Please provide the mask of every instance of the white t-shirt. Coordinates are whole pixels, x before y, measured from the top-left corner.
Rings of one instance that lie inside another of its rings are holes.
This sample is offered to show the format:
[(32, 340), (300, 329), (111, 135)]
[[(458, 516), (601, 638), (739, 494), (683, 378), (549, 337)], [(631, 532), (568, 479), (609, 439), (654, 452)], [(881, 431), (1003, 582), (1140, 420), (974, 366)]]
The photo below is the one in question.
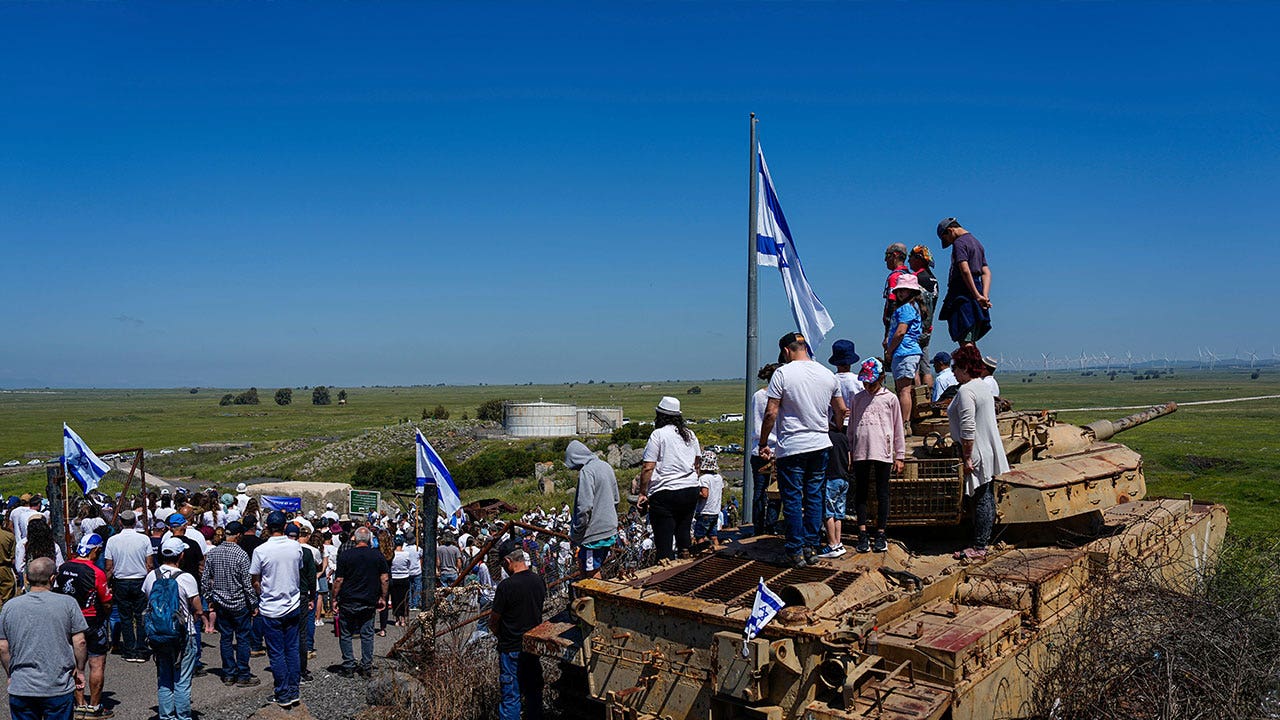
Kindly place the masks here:
[(934, 402), (937, 402), (944, 392), (949, 388), (958, 384), (958, 382), (954, 375), (952, 368), (948, 367), (935, 375), (935, 378), (931, 397)]
[[(420, 548), (414, 544), (405, 544), (404, 551), (409, 554), (411, 562), (410, 567), (410, 575), (420, 575), (422, 570), (422, 552)], [(468, 548), (463, 551), (465, 552), (471, 548)]]
[(231, 522), (236, 521), (241, 521), (242, 515), (238, 508), (234, 505), (233, 505), (223, 512), (221, 517), (222, 523), (220, 526), (224, 527)]
[[(749, 439), (751, 456), (759, 456), (759, 434), (767, 407), (768, 398), (766, 388), (761, 388), (754, 393), (752, 403), (751, 434)], [(770, 433), (768, 444), (776, 453), (777, 447), (776, 422), (775, 429)]]
[(197, 581), (191, 574), (182, 571), (175, 567), (163, 565), (147, 575), (142, 586), (143, 595), (148, 597), (155, 582), (157, 573), (162, 573), (167, 577), (172, 577), (176, 578), (180, 597), (182, 614), (186, 620), (189, 635), (196, 635), (196, 629), (194, 618), (191, 613), (190, 599), (199, 595), (199, 589)]
[[(852, 399), (855, 394), (863, 391), (863, 383), (857, 379), (856, 373), (850, 372), (841, 372), (835, 374), (839, 387), (840, 393), (847, 409), (852, 406)], [(834, 416), (834, 410), (828, 404), (828, 414), (829, 422)]]
[(698, 483), (700, 488), (707, 488), (708, 494), (705, 499), (699, 499), (696, 510), (696, 514), (718, 514), (721, 509), (724, 481), (722, 476), (717, 473), (706, 473), (699, 476)]
[(331, 581), (336, 573), (337, 558), (340, 546), (332, 543), (325, 543), (322, 551), (324, 556), (328, 561), (325, 574)]
[[(183, 537), (193, 540), (196, 544), (200, 546), (202, 554), (208, 553), (208, 544), (202, 533), (189, 526)], [(172, 531), (166, 531), (162, 539), (162, 543), (172, 537), (174, 537)]]
[(12, 529), (18, 542), (25, 540), (30, 519), (37, 515), (44, 515), (45, 519), (49, 519), (49, 515), (33, 509), (29, 507), (19, 506), (12, 511), (10, 515)]
[(135, 580), (145, 578), (148, 572), (146, 562), (153, 553), (153, 548), (148, 537), (126, 527), (122, 532), (112, 536), (106, 542), (104, 551), (105, 559), (114, 562), (113, 577), (122, 580), (131, 579)]
[(205, 511), (202, 516), (202, 522), (204, 526), (213, 527), (224, 527), (228, 521), (226, 512), (218, 512), (216, 519), (213, 511)]
[(302, 560), (302, 549), (299, 543), (284, 536), (273, 536), (254, 550), (250, 565), (250, 575), (261, 575), (259, 612), (266, 617), (279, 619), (300, 607), (300, 567)]
[(241, 516), (243, 516), (250, 498), (250, 496), (244, 493), (239, 493), (236, 497), (236, 502), (235, 506)]
[(412, 576), (413, 554), (404, 548), (395, 552), (392, 560), (390, 564), (390, 575), (392, 579), (407, 579)]
[(659, 491), (697, 487), (697, 477), (694, 464), (701, 454), (700, 444), (690, 430), (690, 440), (686, 443), (674, 425), (667, 425), (654, 431), (650, 436), (643, 453), (642, 461), (656, 463), (648, 490), (649, 495)]
[(776, 370), (767, 389), (767, 398), (781, 401), (775, 425), (778, 439), (777, 457), (785, 457), (832, 447), (828, 434), (828, 410), (831, 399), (840, 395), (840, 386), (834, 374), (824, 366), (812, 360), (800, 360), (787, 363)]
[(988, 387), (993, 397), (1000, 397), (1000, 389), (997, 381), (991, 374), (982, 378), (983, 383)]
[(339, 516), (334, 510), (327, 510), (319, 516), (328, 523), (325, 524), (331, 525), (339, 521)]

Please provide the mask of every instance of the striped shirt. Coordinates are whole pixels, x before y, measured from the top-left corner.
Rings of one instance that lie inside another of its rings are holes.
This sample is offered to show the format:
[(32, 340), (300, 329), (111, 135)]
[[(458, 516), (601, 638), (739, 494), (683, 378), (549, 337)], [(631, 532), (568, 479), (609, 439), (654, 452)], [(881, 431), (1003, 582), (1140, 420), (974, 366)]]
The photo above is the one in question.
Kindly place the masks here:
[(246, 552), (235, 543), (225, 542), (211, 548), (204, 557), (205, 564), (201, 583), (207, 600), (233, 611), (251, 609), (257, 605), (258, 600), (252, 586), (249, 570), (250, 560)]

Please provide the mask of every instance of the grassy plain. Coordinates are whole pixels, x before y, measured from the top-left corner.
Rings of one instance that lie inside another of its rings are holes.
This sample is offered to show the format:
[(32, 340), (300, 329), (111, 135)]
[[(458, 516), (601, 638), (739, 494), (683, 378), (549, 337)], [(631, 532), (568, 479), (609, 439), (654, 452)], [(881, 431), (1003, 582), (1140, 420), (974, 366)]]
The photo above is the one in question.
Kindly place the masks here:
[[(685, 381), (526, 386), (348, 388), (348, 405), (312, 406), (309, 390), (294, 389), (295, 404), (280, 407), (270, 400), (275, 388), (260, 388), (263, 405), (219, 407), (218, 398), (230, 389), (111, 390), (0, 391), (0, 460), (54, 457), (60, 452), (61, 422), (67, 422), (98, 451), (139, 445), (156, 450), (201, 442), (251, 441), (256, 447), (288, 447), (290, 440), (316, 439), (282, 454), (273, 476), (288, 477), (327, 444), (420, 417), (423, 410), (443, 404), (457, 420), (491, 398), (623, 407), (628, 418), (648, 420), (657, 401), (664, 393), (679, 396), (689, 418), (709, 418), (741, 409), (743, 390), (739, 381)], [(1120, 439), (1144, 454), (1150, 495), (1176, 496), (1184, 494), (1225, 503), (1231, 511), (1234, 531), (1249, 535), (1280, 535), (1280, 398), (1232, 404), (1182, 407), (1177, 414), (1129, 431)], [(1078, 372), (1000, 374), (1003, 394), (1021, 408), (1111, 407), (1280, 394), (1280, 373), (1268, 368), (1257, 381), (1241, 370), (1213, 372), (1182, 370), (1159, 379), (1136, 381), (1124, 374), (1111, 381), (1103, 374), (1082, 378)], [(196, 477), (201, 482), (225, 482), (235, 477), (235, 465), (222, 454), (193, 453), (148, 459), (148, 469), (164, 476)], [(491, 487), (485, 495), (505, 496), (522, 505), (563, 502), (566, 497), (535, 495), (531, 482)], [(6, 493), (42, 487), (43, 470), (0, 477), (0, 492)], [(742, 425), (700, 425), (697, 430), (704, 443), (732, 441)], [(1099, 417), (1116, 418), (1132, 411), (1062, 413), (1062, 419), (1079, 424)], [(314, 479), (347, 480), (350, 469), (339, 466)], [(701, 387), (701, 394), (686, 393), (693, 384)]]

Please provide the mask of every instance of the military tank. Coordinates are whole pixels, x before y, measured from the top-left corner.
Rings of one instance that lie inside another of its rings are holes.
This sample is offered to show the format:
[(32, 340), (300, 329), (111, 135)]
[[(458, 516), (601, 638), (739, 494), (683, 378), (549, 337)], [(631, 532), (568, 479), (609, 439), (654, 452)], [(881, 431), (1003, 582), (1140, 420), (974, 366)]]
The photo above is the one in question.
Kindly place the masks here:
[[(571, 617), (543, 624), (526, 635), (525, 648), (584, 668), (588, 695), (602, 703), (609, 720), (752, 720), (823, 719), (956, 720), (1024, 717), (1031, 691), (1030, 668), (1051, 659), (1054, 636), (1071, 631), (1094, 582), (1143, 562), (1191, 566), (1214, 553), (1226, 536), (1226, 508), (1187, 499), (1147, 500), (1141, 456), (1110, 438), (1176, 410), (1172, 402), (1114, 421), (1073, 426), (1044, 411), (1005, 412), (998, 417), (1011, 471), (995, 479), (1000, 542), (986, 558), (973, 562), (954, 560), (952, 552), (965, 544), (962, 472), (940, 407), (923, 404), (915, 416), (906, 469), (891, 480), (890, 545), (887, 553), (849, 554), (795, 569), (785, 564), (781, 537), (738, 537), (716, 553), (648, 569), (629, 579), (586, 579), (575, 583)], [(787, 604), (756, 638), (744, 640), (744, 630), (761, 580)]]

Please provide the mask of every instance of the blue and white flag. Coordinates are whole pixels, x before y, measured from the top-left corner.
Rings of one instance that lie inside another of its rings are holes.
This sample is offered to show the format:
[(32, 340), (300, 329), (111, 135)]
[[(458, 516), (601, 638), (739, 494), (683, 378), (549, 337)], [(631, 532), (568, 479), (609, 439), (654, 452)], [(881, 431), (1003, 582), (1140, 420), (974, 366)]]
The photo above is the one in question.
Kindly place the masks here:
[(453, 516), (462, 505), (459, 491), (450, 474), (439, 456), (419, 430), (417, 430), (415, 442), (416, 448), (416, 492), (423, 493), (428, 479), (436, 485), (440, 508), (447, 518)]
[(760, 633), (763, 629), (785, 605), (781, 598), (766, 586), (762, 576), (759, 581), (753, 604), (753, 609), (744, 629), (743, 657), (747, 657), (749, 653), (748, 648), (749, 642)]
[(66, 472), (76, 479), (81, 488), (82, 492), (86, 495), (97, 488), (103, 476), (110, 470), (110, 466), (99, 458), (76, 433), (64, 423), (64, 446), (63, 461)]
[(778, 267), (798, 330), (805, 338), (811, 349), (816, 348), (835, 323), (807, 281), (790, 231), (779, 202), (762, 150), (757, 148), (760, 178), (757, 201), (757, 261), (759, 265)]

